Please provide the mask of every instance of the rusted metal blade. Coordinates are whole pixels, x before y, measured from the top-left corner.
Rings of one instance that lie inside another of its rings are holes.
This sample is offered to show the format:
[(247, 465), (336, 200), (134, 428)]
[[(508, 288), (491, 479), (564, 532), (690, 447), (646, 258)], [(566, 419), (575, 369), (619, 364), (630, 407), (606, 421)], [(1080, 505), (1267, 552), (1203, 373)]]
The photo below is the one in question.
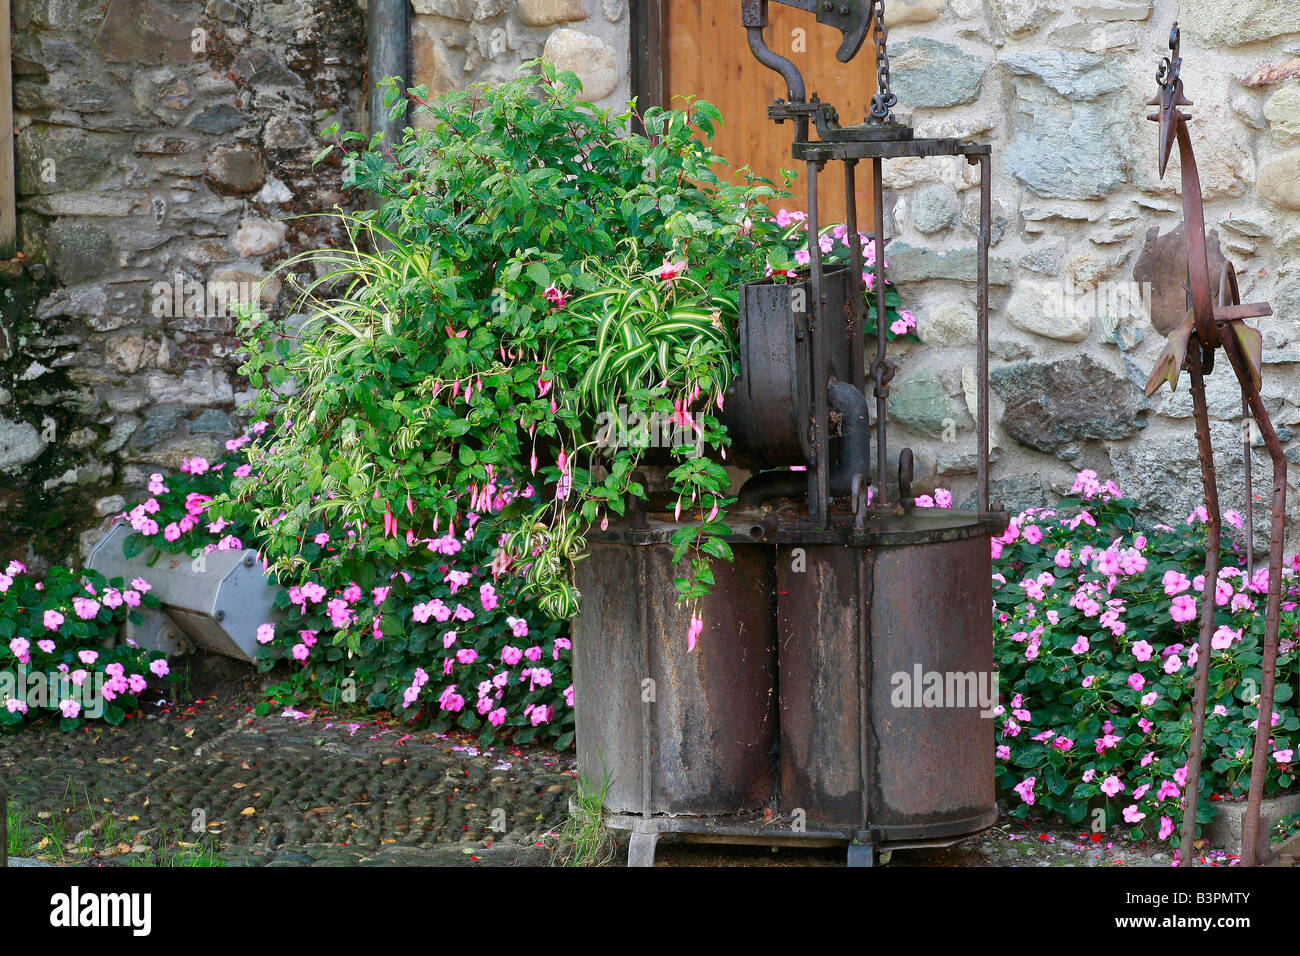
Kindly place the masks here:
[(1262, 336), (1259, 331), (1239, 321), (1228, 322), (1228, 326), (1241, 350), (1242, 355), (1246, 358), (1252, 386), (1257, 393), (1260, 389), (1262, 384), (1261, 374), (1262, 370)]
[(1194, 329), (1195, 320), (1193, 315), (1189, 309), (1185, 321), (1167, 335), (1165, 348), (1158, 358), (1145, 386), (1145, 396), (1150, 397), (1158, 390), (1161, 384), (1168, 382), (1171, 392), (1176, 391), (1179, 372), (1185, 362), (1190, 338)]
[(1248, 303), (1219, 306), (1214, 309), (1214, 316), (1217, 321), (1239, 321), (1244, 319), (1270, 316), (1274, 313), (1270, 303)]

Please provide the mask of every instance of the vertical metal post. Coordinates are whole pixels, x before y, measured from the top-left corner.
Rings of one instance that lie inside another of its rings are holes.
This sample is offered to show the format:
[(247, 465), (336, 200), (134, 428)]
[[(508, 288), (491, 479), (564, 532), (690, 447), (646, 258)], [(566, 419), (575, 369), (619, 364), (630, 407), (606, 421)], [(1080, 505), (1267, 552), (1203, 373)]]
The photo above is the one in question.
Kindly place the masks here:
[(856, 208), (856, 183), (855, 170), (858, 160), (848, 158), (844, 161), (845, 179), (846, 237), (849, 250), (851, 275), (851, 304), (853, 317), (851, 351), (851, 384), (866, 396), (864, 308), (863, 255)]
[(988, 370), (988, 252), (991, 239), (991, 156), (986, 153), (978, 157), (980, 173), (980, 228), (978, 240), (977, 275), (977, 341), (976, 345), (977, 413), (977, 506), (980, 513), (984, 514), (990, 511), (988, 466), (989, 446)]
[(1185, 787), (1183, 797), (1183, 817), (1180, 838), (1180, 867), (1191, 867), (1195, 836), (1208, 694), (1211, 641), (1215, 611), (1215, 586), (1218, 580), (1221, 522), (1202, 366), (1202, 344), (1194, 335), (1187, 351), (1200, 466), (1204, 485), (1207, 515), (1204, 583), (1199, 629), (1197, 670), (1192, 703), (1192, 721)]
[(1243, 456), (1245, 491), (1245, 514), (1247, 553), (1247, 574), (1253, 578), (1254, 570), (1253, 498), (1252, 456), (1251, 452), (1254, 427), (1247, 395), (1243, 388), (1242, 397), (1243, 423)]
[(885, 244), (883, 178), (883, 159), (876, 157), (872, 158), (875, 257), (874, 266), (874, 289), (876, 305), (877, 351), (872, 366), (876, 404), (877, 467), (876, 486), (878, 504), (883, 508), (889, 503), (889, 483), (887, 471), (887, 413), (888, 375), (886, 365), (887, 332), (885, 296)]
[(820, 227), (818, 203), (818, 176), (823, 163), (819, 160), (809, 160), (807, 164), (808, 190), (808, 233), (811, 279), (811, 302), (809, 306), (809, 331), (812, 339), (810, 348), (812, 367), (810, 378), (814, 421), (812, 440), (815, 462), (810, 484), (809, 512), (811, 520), (819, 524), (829, 524), (829, 472), (827, 387), (823, 314), (823, 265), (820, 244)]

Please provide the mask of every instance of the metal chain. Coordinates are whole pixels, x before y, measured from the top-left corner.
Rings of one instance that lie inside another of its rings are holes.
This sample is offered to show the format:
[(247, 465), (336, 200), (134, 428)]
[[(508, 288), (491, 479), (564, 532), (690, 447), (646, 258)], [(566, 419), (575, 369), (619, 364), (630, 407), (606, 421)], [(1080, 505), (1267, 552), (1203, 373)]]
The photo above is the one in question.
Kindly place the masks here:
[(894, 121), (890, 111), (897, 103), (897, 98), (890, 88), (890, 75), (887, 48), (887, 30), (884, 17), (884, 0), (874, 0), (875, 8), (873, 37), (876, 49), (878, 68), (878, 90), (872, 99), (870, 110), (870, 121), (874, 124), (891, 125)]

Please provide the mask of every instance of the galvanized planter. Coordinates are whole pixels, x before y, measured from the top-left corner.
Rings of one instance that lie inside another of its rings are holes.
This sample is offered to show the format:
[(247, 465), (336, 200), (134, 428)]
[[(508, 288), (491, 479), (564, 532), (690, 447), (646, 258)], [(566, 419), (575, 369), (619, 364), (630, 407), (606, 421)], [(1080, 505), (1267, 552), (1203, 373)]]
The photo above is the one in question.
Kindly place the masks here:
[(1001, 526), (1001, 517), (940, 510), (829, 529), (786, 521), (768, 540), (735, 537), (736, 563), (715, 562), (717, 585), (701, 610), (707, 625), (694, 652), (686, 649), (689, 612), (676, 606), (668, 539), (678, 524), (650, 521), (646, 529), (612, 528), (592, 544), (592, 557), (578, 566), (585, 610), (574, 623), (574, 681), (579, 763), (591, 784), (607, 783), (608, 825), (631, 833), (630, 864), (650, 865), (658, 838), (665, 832), (687, 840), (738, 843), (848, 845), (851, 863), (870, 863), (877, 849), (949, 843), (994, 823), (994, 722), (982, 713), (980, 694), (966, 706), (897, 706), (895, 674), (971, 674), (987, 688), (992, 670), (992, 627), (987, 605), (990, 565), (987, 536)]

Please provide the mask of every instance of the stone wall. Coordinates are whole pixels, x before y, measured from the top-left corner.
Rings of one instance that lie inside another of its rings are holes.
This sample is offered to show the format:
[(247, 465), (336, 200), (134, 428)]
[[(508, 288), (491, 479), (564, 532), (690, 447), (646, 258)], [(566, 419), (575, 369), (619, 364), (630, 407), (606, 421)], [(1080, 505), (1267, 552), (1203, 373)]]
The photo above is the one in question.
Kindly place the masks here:
[[(1209, 229), (1240, 271), (1243, 299), (1272, 301), (1277, 315), (1257, 324), (1265, 331), (1265, 396), (1296, 463), (1300, 458), (1300, 281), (1300, 20), (1283, 0), (1248, 0), (1229, 12), (1210, 0), (888, 0), (892, 75), (902, 118), (912, 120), (920, 135), (968, 137), (994, 147), (994, 224), (991, 257), (991, 383), (994, 498), (1014, 509), (1048, 502), (1067, 492), (1078, 469), (1091, 468), (1143, 500), (1153, 520), (1180, 521), (1200, 502), (1199, 480), (1185, 376), (1179, 393), (1143, 398), (1143, 384), (1171, 324), (1184, 316), (1183, 290), (1168, 276), (1182, 255), (1180, 185), (1176, 154), (1163, 181), (1157, 175), (1156, 125), (1145, 120), (1172, 21), (1181, 16), (1186, 80)], [(886, 175), (890, 273), (918, 318), (922, 344), (895, 349), (902, 368), (893, 388), (891, 446), (915, 448), (918, 490), (946, 486), (968, 501), (974, 485), (974, 273), (979, 173), (958, 158), (888, 161)], [(627, 14), (622, 3), (578, 0), (414, 0), (416, 77), (438, 92), (476, 80), (498, 81), (513, 75), (521, 60), (545, 52), (579, 73), (602, 105), (617, 105), (626, 97)], [(1207, 382), (1225, 507), (1244, 505), (1240, 397), (1225, 361)], [(1269, 465), (1257, 438), (1254, 462), (1257, 489), (1268, 485)]]
[[(238, 377), (234, 320), (227, 297), (250, 299), (259, 283), (291, 253), (329, 240), (335, 228), (327, 219), (289, 219), (292, 215), (328, 210), (343, 200), (337, 163), (313, 167), (320, 127), (333, 120), (355, 129), (364, 72), (364, 19), (354, 0), (107, 0), (13, 0), (19, 247), (23, 256), (0, 276), (0, 556), (40, 563), (75, 561), (102, 521), (138, 493), (152, 470), (177, 467), (186, 455), (216, 456), (241, 427), (238, 406), (249, 397)], [(284, 305), (288, 295), (272, 282), (261, 299), (264, 306)]]
[[(1141, 389), (1171, 325), (1184, 317), (1182, 239), (1167, 236), (1182, 221), (1177, 150), (1163, 181), (1158, 177), (1156, 125), (1145, 119), (1172, 22), (1181, 18), (1183, 67), (1209, 227), (1240, 273), (1243, 301), (1271, 300), (1276, 316), (1254, 323), (1264, 332), (1264, 396), (1295, 463), (1300, 458), (1300, 136), (1300, 22), (1290, 1), (1258, 0), (1227, 5), (1213, 0), (892, 0), (898, 26), (890, 32), (892, 75), (899, 98), (921, 135), (968, 136), (994, 145), (991, 355), (993, 496), (1015, 508), (1044, 503), (1068, 491), (1077, 470), (1089, 467), (1140, 499), (1154, 519), (1181, 522), (1202, 498), (1186, 377), (1173, 397), (1167, 390), (1146, 401)], [(888, 261), (924, 340), (904, 354), (893, 392), (891, 443), (915, 446), (922, 486), (956, 486), (962, 498), (973, 485), (973, 264), (978, 216), (977, 171), (958, 159), (934, 158), (887, 162)], [(1243, 508), (1241, 400), (1231, 369), (1223, 358), (1207, 382), (1224, 507)], [(1255, 487), (1266, 513), (1271, 469), (1260, 442), (1254, 457)]]
[(629, 4), (637, 0), (412, 0), (412, 71), (415, 83), (427, 84), (434, 96), (476, 82), (498, 83), (514, 78), (523, 62), (544, 55), (562, 69), (575, 71), (587, 95), (598, 106), (620, 108), (630, 99)]

